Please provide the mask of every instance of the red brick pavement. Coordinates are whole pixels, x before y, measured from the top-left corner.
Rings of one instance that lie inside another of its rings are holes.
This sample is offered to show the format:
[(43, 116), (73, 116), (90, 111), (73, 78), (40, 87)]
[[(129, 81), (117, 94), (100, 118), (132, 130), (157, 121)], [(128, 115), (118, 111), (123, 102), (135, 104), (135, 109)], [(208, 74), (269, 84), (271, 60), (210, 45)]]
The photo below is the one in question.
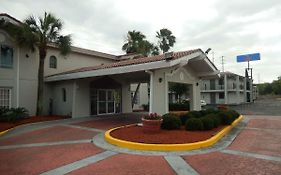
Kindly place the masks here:
[(133, 155), (123, 154), (119, 154), (109, 158), (88, 166), (77, 170), (70, 173), (68, 174), (74, 175), (78, 175), (82, 174), (85, 175), (89, 174), (106, 175), (171, 175), (175, 174), (173, 170), (162, 156), (147, 156)]
[(204, 154), (200, 155), (188, 156), (184, 156), (184, 158), (199, 174), (206, 175), (230, 175), (234, 174), (239, 175), (259, 175), (263, 174), (274, 175), (281, 175), (281, 166), (280, 162), (276, 162), (247, 157), (240, 156), (236, 155), (226, 154), (218, 152), (214, 152), (212, 153)]
[(0, 174), (5, 175), (29, 175), (42, 173), (73, 162), (94, 155), (103, 151), (103, 150), (89, 143), (90, 144), (77, 144), (65, 145), (47, 146), (41, 147), (23, 148), (3, 150), (0, 150)]
[[(268, 129), (280, 129), (281, 131), (281, 120), (273, 119), (251, 119), (248, 124), (247, 127), (259, 128)], [(280, 130), (279, 132), (281, 132)]]
[(54, 127), (50, 127), (22, 134), (15, 136), (14, 137), (5, 139), (0, 141), (0, 145), (22, 144), (36, 143), (45, 142), (67, 141), (72, 140), (92, 139), (97, 133), (98, 132), (88, 131), (86, 130), (73, 128), (65, 126), (52, 126)]

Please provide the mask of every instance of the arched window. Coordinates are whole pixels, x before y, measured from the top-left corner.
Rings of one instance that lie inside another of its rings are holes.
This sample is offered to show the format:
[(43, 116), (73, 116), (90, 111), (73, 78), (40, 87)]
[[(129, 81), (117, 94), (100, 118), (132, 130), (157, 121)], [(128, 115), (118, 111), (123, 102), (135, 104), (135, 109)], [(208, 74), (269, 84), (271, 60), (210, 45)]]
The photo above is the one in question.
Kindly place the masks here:
[(50, 56), (49, 63), (49, 67), (51, 68), (55, 68), (56, 70), (57, 66), (57, 58), (54, 56)]

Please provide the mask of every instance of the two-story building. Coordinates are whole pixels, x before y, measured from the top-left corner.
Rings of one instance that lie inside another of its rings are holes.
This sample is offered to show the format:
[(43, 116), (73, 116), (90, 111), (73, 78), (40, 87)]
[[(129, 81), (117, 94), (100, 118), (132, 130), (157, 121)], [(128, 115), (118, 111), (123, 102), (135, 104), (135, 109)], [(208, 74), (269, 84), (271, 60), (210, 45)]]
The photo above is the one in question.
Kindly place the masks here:
[[(45, 61), (44, 79), (44, 114), (70, 115), (73, 117), (132, 112), (131, 84), (145, 83), (149, 85), (149, 111), (163, 114), (168, 112), (168, 86), (170, 82), (178, 82), (188, 84), (190, 88), (191, 104), (190, 102), (191, 109), (199, 110), (201, 108), (200, 103), (200, 90), (199, 83), (200, 79), (210, 76), (217, 76), (218, 72), (217, 68), (213, 65), (201, 49), (170, 53), (156, 56), (146, 57), (127, 58), (127, 56), (118, 56), (101, 52), (74, 47), (71, 48), (71, 52), (66, 56), (61, 55), (58, 48), (49, 44)], [(0, 107), (25, 107), (31, 115), (35, 115), (37, 96), (37, 81), (39, 60), (38, 49), (33, 52), (17, 45), (15, 40), (4, 31), (0, 29)], [(0, 19), (7, 20), (17, 25), (21, 25), (20, 21), (6, 14), (0, 14)]]
[(250, 102), (254, 101), (253, 100), (253, 83), (252, 79), (246, 78), (243, 76), (238, 75), (230, 72), (221, 72), (219, 78), (205, 79), (202, 80), (200, 85), (201, 89), (201, 99), (206, 101), (207, 104), (240, 104)]

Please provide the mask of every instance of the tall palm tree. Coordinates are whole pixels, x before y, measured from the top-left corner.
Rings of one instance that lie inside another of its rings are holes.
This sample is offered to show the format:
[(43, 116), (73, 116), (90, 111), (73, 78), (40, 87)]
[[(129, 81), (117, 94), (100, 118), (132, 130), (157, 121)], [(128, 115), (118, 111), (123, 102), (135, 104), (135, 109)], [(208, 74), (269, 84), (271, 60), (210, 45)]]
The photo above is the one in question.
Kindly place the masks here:
[(60, 19), (56, 18), (53, 14), (45, 12), (44, 16), (36, 18), (33, 16), (29, 16), (23, 23), (18, 26), (8, 22), (6, 24), (2, 22), (0, 27), (5, 30), (13, 37), (14, 37), (19, 46), (27, 47), (33, 51), (37, 48), (39, 52), (39, 57), (38, 80), (37, 105), (36, 111), (36, 115), (42, 115), (43, 108), (43, 104), (44, 70), (44, 66), (45, 60), (47, 53), (47, 48), (48, 44), (54, 44), (59, 48), (62, 55), (65, 55), (70, 52), (71, 48), (71, 35), (66, 35), (64, 36), (60, 34), (63, 25)]
[(140, 48), (140, 43), (141, 45), (142, 41), (147, 37), (139, 31), (138, 31), (132, 30), (134, 31), (128, 31), (127, 35), (126, 42), (122, 47), (122, 50), (125, 51), (127, 52), (125, 53), (138, 53), (138, 49)]
[(144, 56), (155, 55), (159, 54), (159, 50), (158, 47), (146, 40), (146, 36), (139, 31), (138, 31), (132, 30), (134, 31), (128, 31), (127, 35), (126, 42), (122, 47), (122, 50), (127, 52), (125, 53), (138, 53), (143, 55)]
[(174, 44), (176, 41), (176, 37), (172, 35), (172, 32), (168, 29), (164, 28), (162, 29), (158, 32), (157, 33), (156, 37), (158, 38), (158, 41), (160, 49), (164, 52), (162, 53), (168, 52), (170, 48), (174, 46)]

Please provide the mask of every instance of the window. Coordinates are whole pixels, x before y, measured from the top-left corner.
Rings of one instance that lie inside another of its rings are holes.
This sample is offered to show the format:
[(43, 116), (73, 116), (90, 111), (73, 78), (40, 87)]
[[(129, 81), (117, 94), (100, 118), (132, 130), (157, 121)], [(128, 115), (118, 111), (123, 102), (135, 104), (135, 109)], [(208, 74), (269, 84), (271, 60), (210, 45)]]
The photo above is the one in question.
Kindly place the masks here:
[(208, 85), (204, 84), (205, 90), (207, 90), (207, 86)]
[(56, 70), (57, 66), (57, 58), (54, 56), (50, 56), (49, 61), (49, 67), (51, 68), (55, 68)]
[(66, 102), (66, 89), (64, 88), (62, 88), (62, 98), (63, 102)]
[(13, 48), (10, 47), (5, 45), (1, 45), (0, 54), (0, 67), (5, 68), (12, 68), (13, 66)]
[(219, 85), (223, 85), (224, 84), (224, 80), (225, 79), (221, 78), (219, 80)]
[(11, 88), (0, 88), (0, 107), (10, 108), (11, 106)]
[(224, 93), (219, 93), (219, 99), (224, 99)]

